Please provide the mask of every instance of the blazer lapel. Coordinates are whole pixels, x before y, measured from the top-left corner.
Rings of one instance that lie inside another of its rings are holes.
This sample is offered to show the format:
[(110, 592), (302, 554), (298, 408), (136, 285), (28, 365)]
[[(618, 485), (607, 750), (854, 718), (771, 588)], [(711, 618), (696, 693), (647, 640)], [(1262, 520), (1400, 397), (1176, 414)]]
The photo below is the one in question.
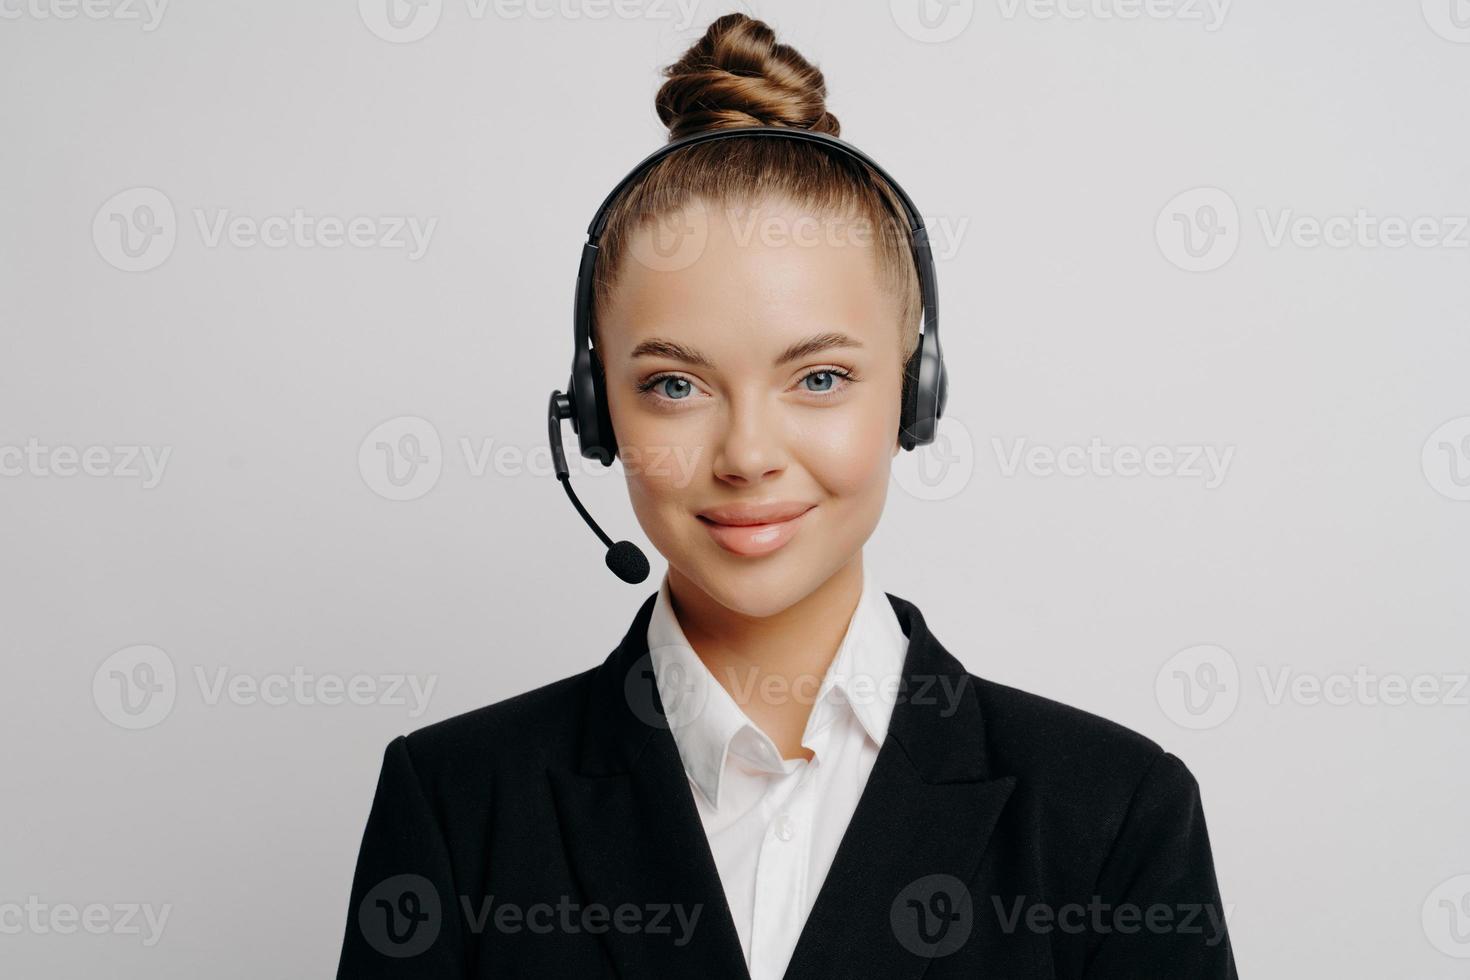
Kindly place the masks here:
[[(618, 974), (628, 977), (700, 977), (748, 979), (744, 956), (673, 736), (666, 724), (648, 656), (646, 634), (657, 593), (648, 597), (616, 650), (593, 674), (577, 771), (554, 769), (549, 773), (569, 860), (586, 904), (607, 907), (612, 925), (601, 934)], [(618, 928), (618, 909), (628, 905), (638, 909), (637, 928)]]
[(791, 978), (878, 976), (894, 980), (920, 977), (931, 961), (962, 948), (980, 917), (992, 883), (976, 873), (1000, 814), (1015, 785), (1014, 776), (993, 777), (987, 764), (981, 708), (969, 673), (932, 635), (916, 606), (887, 593), (910, 641), (889, 731), (784, 975)]
[[(901, 685), (887, 736), (791, 958), (785, 976), (798, 979), (867, 976), (911, 980), (970, 939), (983, 942), (982, 905), (993, 890), (994, 862), (980, 861), (1016, 780), (990, 772), (980, 707), (970, 674), (930, 633), (916, 605), (887, 593), (909, 641)], [(609, 928), (600, 935), (619, 974), (628, 977), (692, 976), (749, 980), (743, 953), (695, 803), (653, 679), (645, 637), (657, 593), (646, 599), (618, 647), (592, 675), (577, 769), (548, 771), (569, 861), (587, 904), (637, 907), (640, 929)]]

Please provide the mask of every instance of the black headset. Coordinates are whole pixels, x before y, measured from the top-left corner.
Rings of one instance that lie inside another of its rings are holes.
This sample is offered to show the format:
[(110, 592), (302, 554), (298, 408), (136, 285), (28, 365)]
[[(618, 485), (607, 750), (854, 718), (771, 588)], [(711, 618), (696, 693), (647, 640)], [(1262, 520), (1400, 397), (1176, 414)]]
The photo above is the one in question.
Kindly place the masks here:
[(670, 153), (694, 144), (747, 136), (796, 140), (817, 145), (868, 168), (879, 176), (899, 198), (909, 224), (911, 248), (919, 280), (923, 314), (923, 329), (919, 343), (905, 367), (899, 434), (900, 446), (907, 451), (932, 442), (947, 399), (947, 375), (940, 348), (935, 271), (926, 227), (908, 194), (878, 164), (854, 146), (834, 136), (805, 129), (773, 126), (749, 126), (702, 131), (671, 141), (643, 159), (607, 195), (589, 226), (587, 240), (583, 247), (574, 300), (574, 356), (566, 392), (552, 391), (549, 408), (549, 437), (556, 474), (578, 512), (608, 548), (606, 564), (625, 581), (635, 584), (646, 579), (650, 567), (641, 550), (628, 541), (613, 542), (592, 519), (571, 489), (562, 443), (560, 421), (569, 418), (578, 437), (581, 455), (610, 466), (618, 451), (609, 412), (602, 365), (591, 343), (595, 270), (600, 241), (612, 207), (627, 186)]

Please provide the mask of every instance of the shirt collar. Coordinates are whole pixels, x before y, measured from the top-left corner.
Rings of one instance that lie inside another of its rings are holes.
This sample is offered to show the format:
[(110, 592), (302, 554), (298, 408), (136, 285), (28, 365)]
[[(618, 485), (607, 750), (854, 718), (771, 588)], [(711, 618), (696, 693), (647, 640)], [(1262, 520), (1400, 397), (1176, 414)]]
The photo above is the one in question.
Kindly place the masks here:
[[(721, 779), (728, 756), (738, 735), (741, 757), (757, 767), (780, 773), (786, 766), (773, 742), (753, 723), (693, 650), (674, 614), (667, 570), (663, 577), (648, 626), (647, 644), (664, 712), (689, 777), (714, 808), (718, 810)], [(889, 600), (864, 564), (861, 597), (818, 692), (802, 741), (808, 745), (837, 720), (845, 703), (874, 743), (880, 748), (885, 739), (909, 641)]]

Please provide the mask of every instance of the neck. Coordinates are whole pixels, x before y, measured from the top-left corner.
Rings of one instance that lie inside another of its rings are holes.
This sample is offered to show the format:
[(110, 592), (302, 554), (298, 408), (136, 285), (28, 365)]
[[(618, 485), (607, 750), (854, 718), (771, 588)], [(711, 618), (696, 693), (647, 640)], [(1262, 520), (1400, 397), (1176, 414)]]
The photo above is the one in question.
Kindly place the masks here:
[(800, 744), (816, 695), (860, 601), (863, 574), (862, 551), (815, 590), (781, 612), (768, 617), (751, 617), (720, 605), (670, 565), (668, 574), (673, 610), (686, 637), (700, 659), (751, 720), (770, 737), (785, 758), (810, 758), (812, 753)]

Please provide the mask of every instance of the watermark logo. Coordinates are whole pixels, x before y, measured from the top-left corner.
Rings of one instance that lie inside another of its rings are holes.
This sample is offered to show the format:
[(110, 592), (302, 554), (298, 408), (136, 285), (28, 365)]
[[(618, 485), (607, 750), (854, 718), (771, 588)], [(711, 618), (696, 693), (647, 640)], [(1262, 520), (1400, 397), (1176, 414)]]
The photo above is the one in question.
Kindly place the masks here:
[(1427, 897), (1422, 908), (1422, 926), (1426, 936), (1435, 949), (1447, 956), (1460, 959), (1470, 959), (1470, 873), (1453, 877), (1439, 884)]
[(439, 219), (431, 216), (426, 219), (413, 215), (358, 215), (348, 218), (332, 215), (313, 215), (298, 207), (289, 213), (260, 217), (233, 213), (229, 208), (193, 208), (192, 212), (202, 245), (213, 250), (225, 242), (238, 250), (261, 246), (268, 248), (331, 249), (346, 247), (363, 250), (403, 250), (408, 261), (416, 262), (426, 254)]
[(1470, 501), (1470, 415), (1446, 421), (1429, 435), (1422, 448), (1421, 463), (1424, 476), (1431, 487), (1443, 496), (1455, 501)]
[(890, 924), (895, 936), (903, 947), (916, 956), (932, 959), (950, 955), (964, 946), (972, 930), (974, 917), (972, 897), (965, 883), (956, 877), (943, 873), (928, 875), (911, 882), (895, 898), (890, 907)]
[[(201, 245), (211, 250), (227, 246), (236, 249), (340, 249), (402, 251), (411, 263), (427, 254), (439, 217), (395, 214), (341, 216), (330, 214), (313, 214), (298, 206), (287, 213), (260, 216), (236, 213), (229, 208), (194, 208), (189, 211)], [(135, 187), (108, 198), (95, 214), (92, 229), (93, 243), (105, 261), (124, 272), (143, 272), (156, 268), (170, 257), (179, 237), (179, 223), (173, 203), (162, 191), (151, 187)]]
[[(1389, 251), (1410, 248), (1418, 250), (1459, 251), (1470, 249), (1470, 214), (1412, 215), (1375, 212), (1363, 207), (1326, 214), (1303, 213), (1292, 207), (1255, 207), (1253, 211), (1265, 247), (1275, 250), (1284, 248)], [(1207, 272), (1220, 268), (1232, 258), (1239, 247), (1243, 232), (1239, 210), (1233, 199), (1219, 188), (1202, 187), (1177, 195), (1160, 213), (1156, 222), (1156, 238), (1163, 255), (1173, 264), (1188, 271)]]
[(1234, 712), (1239, 702), (1241, 686), (1238, 666), (1233, 656), (1222, 647), (1207, 644), (1195, 646), (1179, 651), (1160, 668), (1155, 681), (1156, 700), (1167, 717), (1183, 728), (1197, 730), (1214, 728), (1224, 723)]
[(1165, 714), (1179, 726), (1191, 729), (1215, 728), (1229, 719), (1242, 698), (1248, 695), (1266, 707), (1394, 709), (1409, 706), (1420, 708), (1470, 708), (1470, 673), (1380, 672), (1360, 663), (1350, 670), (1313, 672), (1286, 665), (1277, 666), (1257, 665), (1254, 672), (1257, 687), (1246, 684), (1233, 657), (1219, 646), (1203, 645), (1183, 650), (1168, 661), (1156, 677), (1156, 697)]
[(438, 430), (428, 420), (415, 416), (399, 416), (382, 423), (368, 433), (359, 446), (358, 463), (361, 476), (368, 488), (383, 498), (394, 501), (410, 501), (424, 496), (437, 484), (443, 469), (443, 450)]
[(892, 478), (905, 492), (922, 501), (939, 501), (956, 497), (970, 484), (975, 468), (976, 456), (974, 443), (969, 428), (953, 416), (947, 415), (939, 419), (933, 442), (899, 454), (892, 461)]
[(890, 0), (890, 13), (895, 23), (903, 33), (916, 40), (926, 43), (943, 43), (954, 39), (964, 32), (973, 19), (975, 11), (975, 0)]
[(392, 958), (407, 958), (419, 955), (429, 949), (437, 938), (442, 926), (442, 900), (437, 890), (429, 879), (417, 874), (401, 874), (380, 882), (365, 895), (358, 909), (358, 925), (368, 944), (379, 953)]
[(706, 708), (710, 684), (702, 682), (696, 671), (704, 669), (700, 664), (690, 662), (694, 657), (693, 652), (673, 645), (655, 648), (642, 656), (632, 665), (624, 680), (625, 699), (636, 717), (645, 724), (658, 729), (680, 730), (698, 718)]
[[(415, 416), (401, 416), (376, 426), (359, 445), (359, 472), (370, 490), (390, 500), (414, 500), (428, 493), (441, 478), (446, 467), (471, 478), (522, 478), (555, 479), (555, 470), (549, 445), (542, 441), (529, 446), (490, 437), (458, 435), (446, 445), (431, 421)], [(645, 474), (684, 488), (691, 485), (704, 451), (704, 446), (660, 445), (620, 445), (617, 460), (625, 475)], [(617, 470), (574, 452), (567, 454), (566, 462), (570, 474), (581, 479), (617, 478)]]
[(420, 40), (433, 31), (438, 24), (442, 14), (443, 0), (358, 0), (359, 15), (367, 28), (380, 39), (393, 43), (410, 43)]
[(630, 236), (629, 253), (638, 263), (653, 271), (660, 272), (678, 271), (692, 266), (703, 255), (708, 242), (710, 219), (707, 206), (701, 199), (692, 199), (680, 207), (663, 213), (649, 213), (642, 216), (633, 224), (641, 233)]
[[(225, 703), (241, 707), (298, 705), (303, 706), (334, 706), (341, 705), (405, 707), (410, 718), (419, 718), (427, 710), (439, 677), (397, 673), (340, 675), (312, 673), (298, 665), (290, 671), (250, 675), (219, 666), (210, 671), (197, 664), (191, 669), (203, 705), (213, 708)], [(92, 689), (94, 703), (105, 719), (125, 729), (138, 730), (154, 727), (170, 716), (182, 688), (172, 658), (161, 648), (146, 644), (124, 648), (109, 656), (94, 673)]]
[(172, 254), (177, 238), (177, 221), (173, 205), (168, 197), (156, 188), (139, 186), (122, 191), (105, 201), (95, 214), (92, 229), (93, 242), (100, 256), (113, 267), (126, 272), (144, 272), (158, 267)]
[(1455, 43), (1470, 44), (1470, 0), (1421, 0), (1423, 15), (1430, 28), (1441, 37)]
[(1239, 245), (1241, 233), (1238, 209), (1231, 195), (1216, 187), (1204, 186), (1182, 192), (1169, 201), (1160, 212), (1156, 220), (1155, 232), (1157, 244), (1165, 258), (1179, 268), (1192, 272), (1206, 272), (1221, 268), (1233, 257)]
[(168, 717), (174, 707), (178, 688), (174, 664), (166, 652), (157, 646), (142, 644), (121, 649), (112, 654), (98, 668), (93, 677), (93, 701), (106, 720), (125, 729), (138, 730), (153, 727)]

